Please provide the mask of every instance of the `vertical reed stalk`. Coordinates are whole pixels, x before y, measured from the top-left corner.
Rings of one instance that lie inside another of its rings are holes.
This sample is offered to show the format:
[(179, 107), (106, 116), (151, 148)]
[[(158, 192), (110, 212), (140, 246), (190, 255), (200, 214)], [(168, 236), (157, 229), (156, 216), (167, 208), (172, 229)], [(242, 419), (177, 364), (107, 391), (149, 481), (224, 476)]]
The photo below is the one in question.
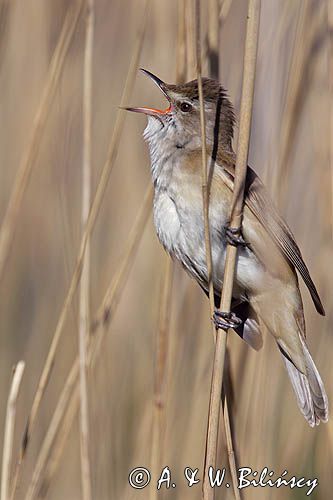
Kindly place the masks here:
[[(169, 335), (170, 315), (172, 292), (173, 263), (170, 257), (166, 256), (165, 272), (163, 278), (163, 284), (161, 288), (161, 295), (159, 321), (156, 338), (156, 348), (154, 384), (153, 421), (152, 444), (152, 470), (154, 475), (158, 476), (158, 472), (162, 466), (163, 454), (163, 446), (165, 430), (165, 388), (167, 376), (169, 345)], [(151, 488), (150, 497), (152, 500), (160, 497), (161, 492), (155, 488)]]
[(187, 64), (186, 79), (189, 80), (195, 78), (196, 70), (196, 65), (195, 42), (195, 13), (194, 4), (193, 0), (185, 0), (186, 4), (186, 9), (185, 13), (186, 17), (186, 44)]
[[(208, 45), (209, 77), (219, 80), (219, 71), (220, 67), (219, 62), (219, 35), (221, 18), (220, 20), (220, 5), (218, 0), (210, 0), (209, 8)], [(224, 391), (224, 398), (223, 407), (226, 442), (229, 464), (232, 479), (234, 494), (236, 499), (240, 499), (240, 494), (238, 488), (237, 474), (234, 449), (232, 439), (232, 434), (230, 424), (229, 410), (226, 391)], [(224, 10), (223, 16), (226, 16), (230, 8), (231, 3), (223, 2)], [(214, 311), (210, 311), (212, 316)]]
[(220, 23), (223, 25), (224, 22), (227, 17), (231, 7), (232, 3), (233, 0), (222, 0), (220, 7), (219, 17), (220, 19)]
[(54, 413), (38, 454), (37, 461), (25, 496), (25, 500), (32, 500), (36, 497), (42, 473), (48, 458), (50, 450), (53, 445), (56, 436), (59, 431), (62, 420), (62, 417), (70, 403), (72, 394), (75, 389), (78, 380), (79, 368), (78, 360), (77, 359), (71, 370), (65, 386), (62, 392), (57, 406), (57, 410)]
[(225, 393), (224, 399), (223, 410), (224, 424), (226, 439), (226, 444), (228, 455), (229, 466), (231, 475), (234, 494), (235, 500), (241, 500), (240, 490), (238, 488), (238, 477), (237, 473), (235, 455), (232, 436), (229, 413), (229, 407), (227, 397)]
[[(90, 238), (88, 237), (83, 261), (79, 305), (80, 309), (79, 316), (79, 349), (80, 371), (80, 439), (81, 473), (82, 496), (83, 500), (91, 500), (92, 496), (91, 473), (91, 466), (89, 456), (89, 400), (87, 382), (87, 372), (88, 364), (87, 359), (88, 351), (90, 320)], [(85, 43), (83, 77), (83, 154), (82, 177), (82, 196), (81, 221), (83, 232), (87, 222), (89, 214), (91, 194), (91, 185), (92, 169), (91, 165), (92, 153), (92, 86), (93, 64), (94, 18), (94, 0), (86, 0), (85, 10), (86, 8), (86, 21)]]
[[(206, 145), (206, 126), (203, 93), (202, 84), (201, 59), (202, 55), (201, 50), (201, 23), (200, 0), (196, 0), (196, 12), (195, 18), (196, 22), (195, 26), (196, 54), (196, 63), (198, 86), (200, 109), (201, 137), (202, 139), (202, 173), (201, 172), (202, 184), (203, 212), (204, 227), (207, 268), (210, 309), (211, 316), (213, 315), (215, 306), (214, 301), (214, 293), (212, 277), (212, 259), (209, 222), (209, 195), (210, 187), (208, 184), (207, 159), (208, 161)], [(214, 336), (215, 338), (215, 328), (212, 322), (212, 327)]]
[(14, 436), (16, 413), (17, 400), (25, 366), (25, 362), (20, 361), (15, 368), (11, 384), (7, 405), (4, 436), (1, 483), (1, 500), (9, 500), (10, 496), (10, 482), (12, 461)]
[[(240, 116), (240, 124), (235, 173), (234, 187), (231, 210), (231, 227), (236, 228), (241, 227), (242, 220), (243, 202), (246, 174), (253, 100), (256, 60), (259, 30), (260, 8), (260, 0), (249, 0), (246, 40), (245, 48), (243, 80)], [(203, 485), (203, 499), (208, 500), (214, 499), (214, 489), (210, 487), (208, 472), (211, 466), (215, 468), (216, 464), (216, 454), (217, 448), (221, 393), (227, 336), (227, 332), (223, 330), (217, 330), (212, 382), (208, 422), (204, 478)], [(227, 250), (220, 309), (225, 312), (230, 311), (237, 251), (236, 247), (227, 245)]]
[[(214, 290), (212, 278), (213, 267), (212, 258), (209, 219), (209, 195), (210, 187), (208, 184), (207, 163), (206, 136), (206, 129), (202, 80), (202, 76), (201, 59), (202, 55), (201, 46), (201, 17), (200, 0), (196, 0), (196, 38), (196, 52), (197, 74), (200, 109), (201, 137), (202, 139), (202, 185), (203, 211), (205, 241), (207, 272), (210, 309), (210, 316), (213, 316), (215, 307), (214, 298)], [(212, 322), (212, 330), (214, 339), (216, 339), (216, 331)], [(216, 35), (213, 41), (215, 44), (215, 50), (217, 50), (216, 41)], [(210, 48), (208, 45), (208, 54), (210, 54)], [(214, 71), (217, 70), (215, 59), (215, 64)], [(221, 404), (221, 400), (219, 397), (219, 407)], [(216, 424), (218, 428), (218, 420)]]
[(208, 5), (208, 51), (209, 73), (210, 77), (217, 80), (219, 79), (219, 31), (220, 26), (219, 11), (219, 0), (209, 0)]
[(37, 155), (43, 132), (53, 99), (71, 42), (75, 34), (75, 30), (79, 19), (82, 5), (82, 0), (78, 0), (71, 3), (56, 47), (50, 65), (46, 82), (38, 108), (32, 126), (31, 137), (27, 147), (22, 156), (14, 182), (7, 207), (0, 230), (0, 283), (2, 279), (5, 266), (9, 253), (14, 234), (17, 221), (23, 198)]
[[(174, 266), (170, 256), (165, 256), (165, 268), (163, 284), (161, 290), (160, 303), (159, 322), (157, 331), (155, 364), (154, 371), (154, 386), (153, 419), (151, 465), (153, 474), (157, 476), (163, 460), (163, 448), (165, 429), (165, 388), (167, 377), (169, 349), (169, 335), (170, 315), (172, 296), (172, 286)], [(178, 84), (186, 81), (186, 68), (188, 56), (188, 47), (186, 43), (186, 0), (180, 0), (178, 4), (178, 14), (177, 21), (178, 25), (177, 36), (177, 54), (176, 81)], [(150, 496), (151, 500), (156, 499), (162, 494), (155, 488), (150, 489)]]
[(177, 17), (178, 21), (177, 44), (176, 75), (176, 79), (177, 83), (184, 83), (186, 80), (187, 54), (186, 35), (186, 0), (178, 0), (178, 15)]

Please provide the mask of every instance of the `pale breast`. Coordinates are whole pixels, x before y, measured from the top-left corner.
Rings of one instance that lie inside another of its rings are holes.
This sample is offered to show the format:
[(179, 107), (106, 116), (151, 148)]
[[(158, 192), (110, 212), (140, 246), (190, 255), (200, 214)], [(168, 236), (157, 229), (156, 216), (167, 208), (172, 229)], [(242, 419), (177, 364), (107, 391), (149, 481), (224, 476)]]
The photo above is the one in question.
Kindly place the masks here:
[(207, 271), (205, 255), (204, 235), (202, 231), (203, 224), (201, 214), (198, 214), (194, 207), (183, 196), (181, 199), (169, 190), (163, 191), (156, 190), (154, 200), (154, 221), (158, 237), (163, 246), (172, 257), (178, 259), (189, 273), (194, 277), (205, 287), (207, 280)]
[[(155, 184), (154, 209), (154, 221), (158, 237), (165, 249), (182, 263), (184, 267), (203, 287), (207, 289), (207, 270), (201, 179), (201, 172), (184, 168), (184, 164), (175, 156), (160, 168), (158, 180)], [(221, 182), (218, 172), (213, 176), (210, 205), (210, 230), (213, 266), (213, 281), (215, 290), (220, 292), (222, 286), (225, 261), (226, 246), (225, 229), (228, 224), (228, 219), (230, 208), (231, 194)], [(248, 248), (239, 248), (236, 267), (236, 285), (234, 289), (235, 298), (244, 295), (244, 290), (254, 288), (259, 281), (263, 270), (253, 253)]]
[(172, 252), (177, 244), (179, 237), (179, 233), (181, 229), (181, 225), (176, 206), (174, 202), (166, 191), (155, 191), (154, 202), (154, 223), (159, 240), (168, 252)]
[[(206, 251), (203, 219), (202, 196), (200, 177), (188, 176), (184, 173), (177, 172), (174, 168), (172, 177), (167, 184), (164, 184), (163, 189), (155, 188), (154, 207), (154, 221), (158, 237), (166, 250), (181, 262), (188, 272), (198, 280), (206, 288), (207, 278)], [(215, 272), (215, 284), (217, 289), (221, 287), (221, 276), (223, 269), (225, 246), (225, 240), (223, 236), (225, 222), (225, 216), (222, 204), (218, 205), (214, 203), (210, 212), (211, 230), (211, 235), (213, 246), (213, 257)]]

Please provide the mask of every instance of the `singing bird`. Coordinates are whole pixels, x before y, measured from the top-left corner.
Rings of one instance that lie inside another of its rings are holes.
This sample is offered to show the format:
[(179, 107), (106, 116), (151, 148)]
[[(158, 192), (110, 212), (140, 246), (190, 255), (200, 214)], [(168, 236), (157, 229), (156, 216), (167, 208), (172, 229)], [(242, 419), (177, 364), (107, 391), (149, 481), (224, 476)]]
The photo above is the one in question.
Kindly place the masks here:
[[(237, 234), (229, 228), (229, 223), (235, 168), (235, 155), (232, 145), (235, 117), (233, 108), (224, 88), (215, 80), (202, 78), (206, 125), (207, 151), (211, 159), (210, 181), (209, 218), (212, 254), (215, 306), (219, 304), (222, 286), (227, 242), (238, 246), (231, 315), (215, 313), (214, 320), (219, 327), (231, 327), (251, 346), (258, 351), (262, 345), (262, 324), (273, 335), (283, 359), (300, 409), (310, 426), (328, 421), (328, 399), (320, 376), (306, 344), (304, 313), (297, 275), (297, 270), (307, 286), (318, 313), (325, 314), (320, 298), (292, 233), (275, 208), (262, 182), (253, 170), (248, 166), (242, 227)], [(130, 107), (126, 110), (145, 114), (149, 120), (143, 136), (149, 147), (154, 188), (154, 221), (158, 238), (171, 257), (178, 260), (189, 274), (194, 278), (208, 295), (208, 284), (204, 229), (201, 174), (202, 168), (200, 109), (197, 79), (180, 85), (167, 84), (147, 70), (142, 70), (162, 91), (169, 104), (165, 110), (144, 107), (136, 108)]]

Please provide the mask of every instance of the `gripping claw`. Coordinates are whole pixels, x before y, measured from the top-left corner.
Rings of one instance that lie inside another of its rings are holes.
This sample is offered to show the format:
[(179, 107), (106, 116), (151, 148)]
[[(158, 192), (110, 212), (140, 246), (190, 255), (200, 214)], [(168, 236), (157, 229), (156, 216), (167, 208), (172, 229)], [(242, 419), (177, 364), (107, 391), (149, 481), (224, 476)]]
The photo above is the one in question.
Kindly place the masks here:
[(239, 228), (235, 228), (227, 227), (225, 231), (227, 242), (228, 243), (233, 246), (239, 246), (248, 247), (248, 245), (244, 239), (240, 227)]
[(242, 324), (242, 320), (235, 315), (235, 313), (231, 312), (226, 312), (220, 311), (216, 309), (213, 316), (213, 321), (216, 327), (216, 328), (220, 329), (227, 330), (230, 328), (236, 328)]

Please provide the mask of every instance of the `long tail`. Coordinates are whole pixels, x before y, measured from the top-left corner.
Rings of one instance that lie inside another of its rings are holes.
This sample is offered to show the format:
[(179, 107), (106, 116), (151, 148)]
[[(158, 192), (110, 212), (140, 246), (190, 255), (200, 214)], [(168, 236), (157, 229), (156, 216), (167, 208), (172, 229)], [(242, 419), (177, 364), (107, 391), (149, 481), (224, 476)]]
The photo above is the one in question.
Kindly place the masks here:
[(328, 398), (321, 378), (304, 340), (300, 334), (306, 369), (306, 375), (298, 370), (280, 346), (280, 350), (289, 376), (295, 393), (298, 405), (301, 411), (311, 427), (320, 423), (320, 421), (327, 422), (328, 418)]

